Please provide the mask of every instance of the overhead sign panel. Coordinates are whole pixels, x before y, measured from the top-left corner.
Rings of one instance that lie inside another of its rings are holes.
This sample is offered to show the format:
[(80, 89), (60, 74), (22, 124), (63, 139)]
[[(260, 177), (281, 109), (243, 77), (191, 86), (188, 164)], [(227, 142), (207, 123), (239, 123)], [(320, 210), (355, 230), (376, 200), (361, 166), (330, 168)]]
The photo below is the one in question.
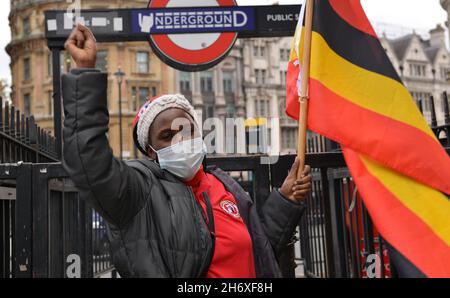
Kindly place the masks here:
[(82, 23), (91, 29), (99, 42), (149, 41), (152, 48), (161, 60), (175, 68), (187, 71), (195, 71), (207, 69), (219, 63), (228, 53), (232, 48), (237, 38), (293, 36), (301, 7), (297, 5), (267, 6), (236, 6), (234, 0), (203, 0), (199, 2), (207, 7), (187, 7), (186, 0), (151, 0), (147, 9), (88, 10), (82, 10), (77, 13), (65, 11), (45, 11), (46, 36), (50, 47), (61, 47), (73, 28), (78, 23)]
[[(151, 12), (156, 13), (170, 12), (175, 8), (159, 9), (129, 9), (107, 10), (81, 10), (78, 17), (76, 14), (65, 11), (45, 11), (46, 38), (50, 40), (66, 39), (76, 23), (80, 22), (89, 27), (96, 35), (97, 40), (101, 42), (128, 41), (138, 40), (143, 41), (148, 40), (148, 29), (139, 29), (139, 13), (142, 17), (149, 16)], [(242, 15), (237, 16), (237, 21), (232, 29), (225, 23), (223, 28), (220, 23), (212, 27), (206, 27), (209, 32), (237, 32), (240, 38), (287, 36), (293, 36), (300, 6), (296, 5), (284, 5), (280, 6), (275, 6), (239, 7), (240, 11), (245, 11), (249, 21), (244, 25), (239, 24), (243, 17)], [(200, 27), (186, 27), (181, 24), (181, 28), (165, 28), (168, 29), (176, 29), (176, 31), (167, 31), (156, 29), (151, 34), (166, 34), (171, 33), (178, 34), (199, 32)], [(148, 28), (150, 20), (142, 19), (143, 28)], [(225, 7), (220, 9), (225, 12), (237, 9)], [(178, 21), (175, 17), (174, 22), (181, 22), (181, 17)], [(192, 13), (200, 9), (195, 7), (195, 11), (189, 11)], [(197, 22), (193, 25), (200, 25), (197, 18)], [(225, 21), (229, 21), (228, 17)]]

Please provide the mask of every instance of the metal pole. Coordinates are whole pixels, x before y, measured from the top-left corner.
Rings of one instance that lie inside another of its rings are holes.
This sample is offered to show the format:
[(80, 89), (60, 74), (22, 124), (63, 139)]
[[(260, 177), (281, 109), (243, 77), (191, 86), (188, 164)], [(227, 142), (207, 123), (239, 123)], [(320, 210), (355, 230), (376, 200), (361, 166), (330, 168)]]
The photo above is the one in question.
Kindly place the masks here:
[(120, 146), (120, 158), (122, 161), (123, 157), (123, 151), (122, 134), (122, 108), (121, 104), (122, 100), (122, 96), (121, 92), (122, 90), (121, 85), (122, 81), (120, 80), (118, 84), (119, 90), (119, 136), (120, 142), (119, 140)]
[(62, 123), (61, 110), (62, 112), (61, 103), (61, 83), (60, 76), (61, 78), (60, 57), (60, 53), (63, 48), (57, 47), (51, 47), (52, 57), (52, 61), (53, 83), (53, 98), (54, 120), (54, 125), (55, 147), (56, 157), (61, 160), (62, 154)]

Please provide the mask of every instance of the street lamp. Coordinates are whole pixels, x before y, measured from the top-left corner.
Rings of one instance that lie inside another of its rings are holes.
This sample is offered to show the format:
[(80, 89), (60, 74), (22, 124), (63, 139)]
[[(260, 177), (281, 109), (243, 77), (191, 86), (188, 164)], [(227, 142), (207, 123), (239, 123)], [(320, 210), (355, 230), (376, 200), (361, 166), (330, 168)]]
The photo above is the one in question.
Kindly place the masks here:
[(123, 159), (123, 155), (122, 126), (122, 85), (125, 74), (126, 73), (122, 72), (121, 68), (119, 67), (118, 71), (114, 74), (117, 80), (118, 85), (119, 97), (119, 102), (118, 100), (119, 108), (119, 131), (120, 157), (121, 161)]

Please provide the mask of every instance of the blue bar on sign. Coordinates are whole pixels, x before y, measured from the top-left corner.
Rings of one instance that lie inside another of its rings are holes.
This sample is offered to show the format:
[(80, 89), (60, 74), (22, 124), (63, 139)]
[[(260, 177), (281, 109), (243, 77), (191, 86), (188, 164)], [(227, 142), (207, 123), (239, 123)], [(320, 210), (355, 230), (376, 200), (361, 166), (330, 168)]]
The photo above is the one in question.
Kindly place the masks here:
[(255, 9), (252, 7), (212, 7), (208, 8), (149, 9), (132, 10), (132, 27), (133, 33), (165, 34), (178, 33), (195, 33), (218, 32), (229, 32), (252, 31), (256, 29), (255, 20)]

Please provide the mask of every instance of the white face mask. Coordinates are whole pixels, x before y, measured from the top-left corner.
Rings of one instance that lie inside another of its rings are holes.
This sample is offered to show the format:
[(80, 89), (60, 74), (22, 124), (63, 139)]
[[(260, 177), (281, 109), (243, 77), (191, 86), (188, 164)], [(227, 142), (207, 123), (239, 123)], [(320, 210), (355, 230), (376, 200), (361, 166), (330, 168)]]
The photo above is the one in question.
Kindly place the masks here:
[(160, 167), (170, 172), (185, 181), (191, 180), (199, 170), (207, 151), (206, 145), (201, 138), (196, 138), (177, 143), (173, 145), (157, 151), (150, 146), (157, 154)]

